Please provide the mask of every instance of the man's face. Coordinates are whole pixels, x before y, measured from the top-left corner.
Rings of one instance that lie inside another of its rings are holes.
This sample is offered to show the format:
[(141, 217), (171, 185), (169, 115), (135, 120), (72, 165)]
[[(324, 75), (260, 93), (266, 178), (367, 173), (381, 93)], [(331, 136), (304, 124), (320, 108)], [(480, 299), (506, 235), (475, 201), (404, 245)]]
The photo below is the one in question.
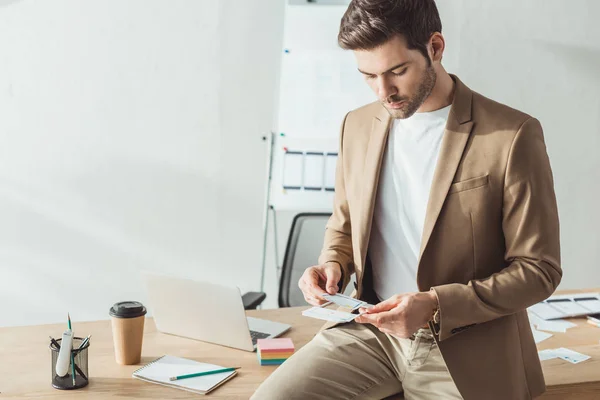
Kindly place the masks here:
[(358, 50), (354, 51), (357, 61), (359, 70), (364, 76), (366, 81), (393, 118), (404, 119), (413, 115), (420, 107), (434, 88), (436, 80), (436, 74), (433, 65), (429, 65), (428, 61), (419, 50), (408, 49), (404, 37), (397, 35), (379, 47), (368, 51)]

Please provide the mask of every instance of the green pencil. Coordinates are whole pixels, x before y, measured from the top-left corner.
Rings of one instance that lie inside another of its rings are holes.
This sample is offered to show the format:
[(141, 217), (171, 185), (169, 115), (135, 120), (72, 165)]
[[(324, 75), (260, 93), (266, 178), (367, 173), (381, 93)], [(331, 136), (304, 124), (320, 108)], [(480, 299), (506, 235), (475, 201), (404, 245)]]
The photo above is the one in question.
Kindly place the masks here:
[(235, 367), (231, 368), (225, 368), (216, 370), (201, 372), (183, 375), (168, 378), (171, 382), (172, 381), (189, 378), (202, 376), (220, 373), (227, 372), (231, 372), (241, 368), (242, 367)]
[[(73, 352), (71, 347), (70, 351), (70, 355), (72, 374), (72, 381), (74, 387), (76, 385), (75, 374), (75, 365)], [(69, 312), (68, 315), (68, 329), (72, 331), (70, 316)], [(74, 336), (73, 339), (74, 341)]]

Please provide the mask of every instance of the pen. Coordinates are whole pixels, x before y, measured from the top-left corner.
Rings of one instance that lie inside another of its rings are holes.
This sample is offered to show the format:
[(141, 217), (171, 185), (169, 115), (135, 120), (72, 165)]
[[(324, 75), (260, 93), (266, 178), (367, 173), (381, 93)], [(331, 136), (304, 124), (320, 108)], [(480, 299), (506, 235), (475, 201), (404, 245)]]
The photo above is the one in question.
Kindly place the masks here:
[(58, 351), (59, 349), (60, 351), (60, 344), (51, 336), (49, 336), (50, 339), (52, 343)]
[(83, 348), (88, 343), (90, 338), (91, 338), (91, 334), (87, 336), (81, 343), (77, 350), (79, 350)]
[(87, 377), (79, 367), (75, 363), (75, 368), (76, 370), (84, 380), (85, 380), (89, 379)]
[(233, 367), (231, 368), (226, 368), (215, 370), (196, 373), (188, 374), (172, 377), (169, 378), (170, 381), (174, 381), (176, 380), (202, 376), (214, 374), (218, 373), (229, 372), (234, 371), (241, 368), (242, 367)]

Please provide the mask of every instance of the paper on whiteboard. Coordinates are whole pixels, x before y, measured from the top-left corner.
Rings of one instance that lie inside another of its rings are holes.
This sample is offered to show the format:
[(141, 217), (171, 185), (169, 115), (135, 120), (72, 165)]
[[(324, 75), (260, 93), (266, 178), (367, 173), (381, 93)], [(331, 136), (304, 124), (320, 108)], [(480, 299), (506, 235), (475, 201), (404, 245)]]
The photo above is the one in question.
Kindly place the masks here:
[(335, 177), (336, 173), (337, 153), (328, 153), (326, 157), (325, 166), (325, 189), (332, 191), (335, 189)]
[(325, 158), (324, 153), (308, 152), (305, 157), (304, 170), (304, 185), (303, 185), (306, 190), (322, 190), (323, 187)]
[[(323, 190), (308, 190), (304, 189), (298, 190), (283, 190), (284, 174), (284, 159), (286, 156), (286, 150), (304, 154), (308, 156), (308, 153), (337, 153), (339, 144), (339, 138), (331, 137), (297, 137), (289, 135), (277, 136), (273, 137), (272, 181), (270, 189), (270, 196), (269, 201), (273, 208), (279, 210), (289, 210), (309, 212), (331, 212), (334, 192)], [(304, 184), (311, 184), (310, 178), (304, 178)], [(325, 185), (322, 181), (321, 186)], [(304, 174), (304, 165), (302, 171)]]
[(302, 152), (286, 152), (284, 156), (283, 171), (283, 187), (286, 189), (301, 189), (302, 185), (303, 160), (304, 156)]

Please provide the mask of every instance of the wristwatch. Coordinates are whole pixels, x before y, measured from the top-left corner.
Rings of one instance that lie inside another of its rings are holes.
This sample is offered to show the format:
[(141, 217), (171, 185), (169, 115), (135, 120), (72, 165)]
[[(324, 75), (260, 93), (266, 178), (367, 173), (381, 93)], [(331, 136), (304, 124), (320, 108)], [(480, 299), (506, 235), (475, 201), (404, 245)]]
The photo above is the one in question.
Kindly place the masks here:
[(439, 324), (440, 322), (440, 311), (439, 304), (438, 306), (434, 312), (432, 319), (432, 322), (435, 324)]
[(433, 312), (433, 314), (431, 320), (434, 329), (434, 333), (437, 334), (439, 333), (439, 327), (441, 318), (440, 314), (440, 310), (439, 301), (436, 308)]

